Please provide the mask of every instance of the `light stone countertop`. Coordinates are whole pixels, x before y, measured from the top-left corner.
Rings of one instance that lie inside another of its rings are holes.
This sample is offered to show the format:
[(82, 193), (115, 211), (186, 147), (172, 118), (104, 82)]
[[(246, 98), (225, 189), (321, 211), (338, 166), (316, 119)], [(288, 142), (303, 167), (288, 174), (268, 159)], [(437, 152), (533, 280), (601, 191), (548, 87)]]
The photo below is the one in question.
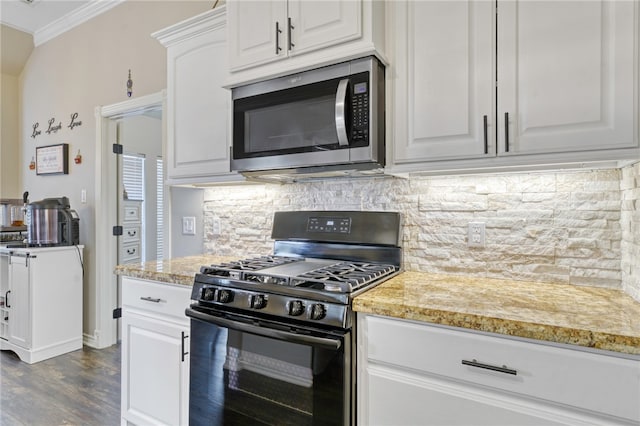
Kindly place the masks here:
[(354, 298), (353, 309), (358, 312), (464, 328), (481, 331), (607, 350), (629, 354), (640, 355), (640, 303), (620, 290), (572, 285), (514, 281), (463, 276), (443, 275), (413, 272), (405, 272)]
[[(442, 275), (414, 272), (404, 272), (355, 298), (353, 308), (358, 312), (412, 320), (566, 344), (570, 344), (636, 355), (640, 355), (640, 304), (622, 291), (595, 287), (502, 280), (464, 276)], [(237, 259), (229, 256), (200, 255), (146, 263), (118, 265), (113, 273), (120, 275), (192, 287), (195, 275), (203, 265), (217, 264)]]
[(206, 255), (198, 255), (159, 261), (153, 261), (142, 263), (138, 263), (117, 265), (114, 271), (115, 274), (125, 276), (167, 283), (192, 286), (194, 282), (195, 274), (199, 272), (201, 266), (216, 264), (237, 260), (237, 257), (228, 256)]

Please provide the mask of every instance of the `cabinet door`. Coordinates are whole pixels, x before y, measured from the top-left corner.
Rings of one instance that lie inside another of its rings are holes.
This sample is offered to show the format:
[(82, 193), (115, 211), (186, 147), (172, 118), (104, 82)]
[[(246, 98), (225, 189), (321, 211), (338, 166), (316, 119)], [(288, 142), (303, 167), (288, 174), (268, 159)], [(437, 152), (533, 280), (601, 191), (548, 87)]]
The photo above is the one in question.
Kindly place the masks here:
[(227, 75), (226, 31), (223, 16), (217, 18), (218, 23), (212, 24), (213, 29), (186, 40), (168, 49), (168, 135), (167, 151), (168, 157), (168, 178), (208, 176), (230, 172), (229, 131), (230, 91), (221, 87)]
[(16, 345), (27, 349), (31, 349), (31, 314), (30, 291), (30, 274), (29, 263), (34, 260), (27, 257), (13, 255), (9, 257), (9, 272), (8, 317), (8, 340)]
[(287, 35), (291, 37), (288, 45), (291, 49), (290, 54), (299, 54), (330, 46), (362, 37), (362, 25), (361, 21), (362, 11), (362, 2), (351, 0), (332, 0), (328, 1), (290, 0), (288, 4), (288, 15), (291, 21), (292, 29), (287, 28)]
[(241, 0), (229, 0), (227, 4), (227, 11), (229, 42), (229, 68), (234, 71), (274, 61), (287, 56), (287, 4), (286, 0), (253, 1)]
[(187, 350), (189, 328), (170, 322), (126, 312), (122, 320), (123, 328), (122, 351), (122, 411), (125, 419), (135, 424), (160, 424), (169, 425), (188, 424), (188, 384), (189, 364), (188, 355), (183, 355)]
[(637, 123), (638, 109), (634, 105), (634, 67), (634, 21), (637, 17), (637, 1), (530, 1), (499, 1), (498, 12), (498, 155), (546, 153), (634, 147), (634, 129)]
[(495, 145), (494, 108), (495, 102), (494, 7), (491, 1), (399, 1), (391, 3), (395, 22), (394, 40), (396, 69), (391, 68), (390, 72), (395, 86), (395, 102), (392, 121), (395, 129), (394, 162), (399, 163), (453, 159), (473, 158), (495, 155)]

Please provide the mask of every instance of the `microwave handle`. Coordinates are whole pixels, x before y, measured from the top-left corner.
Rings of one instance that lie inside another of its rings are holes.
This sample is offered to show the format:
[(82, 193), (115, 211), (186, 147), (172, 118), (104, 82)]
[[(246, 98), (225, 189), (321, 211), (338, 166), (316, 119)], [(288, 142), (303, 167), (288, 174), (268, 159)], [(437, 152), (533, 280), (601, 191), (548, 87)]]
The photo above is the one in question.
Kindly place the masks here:
[(339, 82), (336, 93), (335, 108), (335, 122), (339, 145), (344, 146), (350, 145), (349, 144), (346, 125), (346, 96), (349, 83), (349, 79), (344, 79)]

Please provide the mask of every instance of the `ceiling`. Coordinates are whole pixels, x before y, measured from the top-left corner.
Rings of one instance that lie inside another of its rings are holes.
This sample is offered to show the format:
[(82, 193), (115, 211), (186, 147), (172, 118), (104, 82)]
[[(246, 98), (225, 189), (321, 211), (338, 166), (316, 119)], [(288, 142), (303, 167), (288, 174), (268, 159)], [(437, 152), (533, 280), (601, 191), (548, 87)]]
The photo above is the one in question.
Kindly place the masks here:
[(124, 0), (0, 0), (0, 30), (1, 54), (0, 61), (3, 74), (18, 75), (22, 70), (33, 48), (49, 40), (107, 10), (121, 3)]
[(70, 1), (58, 0), (33, 0), (31, 4), (23, 0), (0, 0), (0, 22), (13, 28), (33, 35), (39, 30), (56, 21), (75, 10), (85, 7), (90, 1), (88, 0), (74, 0)]

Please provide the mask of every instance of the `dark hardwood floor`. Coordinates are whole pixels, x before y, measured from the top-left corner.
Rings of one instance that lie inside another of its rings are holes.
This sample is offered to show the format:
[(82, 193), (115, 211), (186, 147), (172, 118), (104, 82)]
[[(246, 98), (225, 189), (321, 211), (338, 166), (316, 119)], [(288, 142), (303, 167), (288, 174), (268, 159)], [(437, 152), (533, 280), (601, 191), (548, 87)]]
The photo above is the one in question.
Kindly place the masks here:
[(0, 351), (0, 426), (24, 425), (39, 425), (46, 426), (61, 425), (114, 426), (120, 424), (120, 345), (115, 345), (108, 348), (99, 350), (88, 347), (30, 365), (23, 362), (11, 351)]

